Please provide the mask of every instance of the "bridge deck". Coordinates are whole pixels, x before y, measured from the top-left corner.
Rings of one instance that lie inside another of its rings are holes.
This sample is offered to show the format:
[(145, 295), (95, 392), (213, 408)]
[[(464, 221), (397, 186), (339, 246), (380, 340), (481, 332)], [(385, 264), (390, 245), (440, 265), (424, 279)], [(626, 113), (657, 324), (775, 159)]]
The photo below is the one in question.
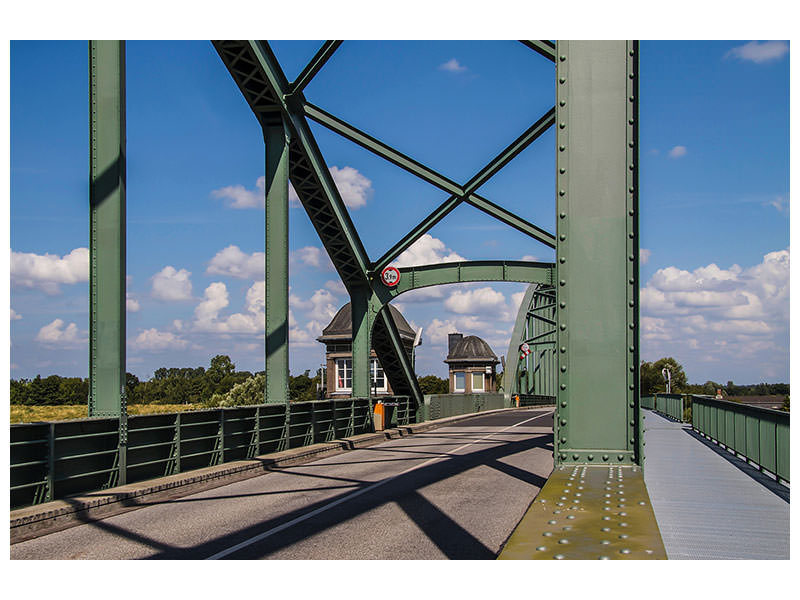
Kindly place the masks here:
[(677, 423), (651, 411), (645, 411), (645, 480), (666, 551), (669, 559), (789, 559), (789, 490), (723, 449), (694, 433), (689, 425)]

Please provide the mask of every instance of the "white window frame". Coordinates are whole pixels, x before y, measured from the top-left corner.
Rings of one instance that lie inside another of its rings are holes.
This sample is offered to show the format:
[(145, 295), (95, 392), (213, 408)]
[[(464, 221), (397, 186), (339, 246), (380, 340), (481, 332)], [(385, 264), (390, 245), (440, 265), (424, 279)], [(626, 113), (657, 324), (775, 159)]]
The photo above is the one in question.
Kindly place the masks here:
[[(474, 393), (485, 393), (485, 374), (482, 372), (478, 372), (474, 371), (470, 374), (472, 379), (470, 380), (471, 386), (471, 391)], [(474, 385), (476, 375), (479, 375), (481, 379), (481, 387), (477, 389)]]
[[(377, 392), (386, 392), (388, 391), (386, 375), (379, 363), (377, 358), (370, 358), (370, 391), (374, 390)], [(383, 385), (381, 386), (373, 386), (377, 378), (377, 374), (380, 369), (381, 375), (382, 373)]]
[[(453, 389), (454, 393), (465, 393), (466, 389), (466, 371), (453, 371)], [(462, 375), (464, 377), (463, 386), (462, 388), (458, 388), (458, 375)]]
[[(337, 358), (335, 361), (335, 391), (340, 392), (352, 392), (352, 358)], [(349, 371), (350, 386), (346, 386), (348, 373)], [(340, 387), (340, 373), (342, 373), (341, 381), (344, 383)]]

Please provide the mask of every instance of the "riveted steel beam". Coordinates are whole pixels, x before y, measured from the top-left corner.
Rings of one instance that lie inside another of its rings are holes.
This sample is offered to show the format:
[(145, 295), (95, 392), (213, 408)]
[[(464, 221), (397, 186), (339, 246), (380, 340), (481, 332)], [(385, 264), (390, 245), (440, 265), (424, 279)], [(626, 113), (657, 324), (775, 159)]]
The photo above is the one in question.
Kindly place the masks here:
[(89, 193), (90, 215), (90, 257), (89, 376), (90, 382), (88, 416), (120, 416), (120, 440), (122, 445), (124, 436), (124, 421), (127, 413), (124, 395), (126, 356), (126, 190), (125, 41), (89, 41), (90, 112), (90, 170)]
[(412, 397), (418, 406), (422, 406), (424, 402), (423, 396), (418, 384), (412, 363), (410, 353), (406, 351), (394, 321), (391, 317), (389, 306), (382, 306), (373, 300), (372, 305), (376, 313), (372, 336), (372, 343), (385, 374), (393, 390), (396, 395), (406, 395)]
[(370, 361), (371, 337), (374, 315), (370, 314), (369, 305), (372, 294), (371, 289), (365, 287), (361, 288), (354, 288), (351, 292), (352, 338), (352, 397), (370, 397)]
[(291, 83), (290, 88), (292, 94), (302, 91), (330, 58), (342, 43), (342, 41), (326, 41), (317, 53), (306, 66), (297, 78)]
[(472, 194), (465, 198), (466, 202), (506, 224), (552, 248), (555, 248), (555, 236), (509, 211), (490, 201), (476, 194)]
[(557, 46), (556, 178), (557, 202), (557, 306), (559, 367), (555, 451), (555, 463), (594, 463), (631, 464), (641, 463), (638, 442), (638, 279), (637, 172), (638, 116), (637, 111), (638, 41), (558, 41)]
[(553, 62), (555, 62), (556, 55), (555, 50), (556, 47), (554, 43), (548, 40), (520, 40), (521, 43)]

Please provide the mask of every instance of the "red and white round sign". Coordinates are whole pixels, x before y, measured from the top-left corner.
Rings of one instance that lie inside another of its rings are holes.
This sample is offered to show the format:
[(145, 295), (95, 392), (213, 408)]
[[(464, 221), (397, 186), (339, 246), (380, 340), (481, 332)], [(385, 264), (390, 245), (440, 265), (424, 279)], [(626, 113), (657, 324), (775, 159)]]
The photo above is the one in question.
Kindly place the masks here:
[(381, 279), (384, 284), (389, 287), (395, 287), (399, 283), (400, 279), (400, 273), (398, 269), (391, 266), (387, 266), (381, 273)]

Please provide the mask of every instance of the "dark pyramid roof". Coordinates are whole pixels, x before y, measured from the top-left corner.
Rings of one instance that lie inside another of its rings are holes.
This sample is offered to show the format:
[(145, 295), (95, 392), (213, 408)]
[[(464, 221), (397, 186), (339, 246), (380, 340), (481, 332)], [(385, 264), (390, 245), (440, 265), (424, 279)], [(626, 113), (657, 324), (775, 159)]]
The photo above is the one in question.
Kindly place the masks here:
[(499, 362), (496, 356), (489, 345), (483, 340), (476, 336), (466, 336), (456, 343), (452, 350), (444, 362), (459, 361), (476, 361)]
[[(322, 335), (318, 340), (331, 336), (343, 336), (352, 337), (352, 311), (351, 304), (347, 303), (339, 310), (328, 325), (322, 330)], [(401, 337), (407, 337), (414, 338), (416, 333), (411, 327), (399, 311), (394, 307), (389, 305), (390, 313)]]

